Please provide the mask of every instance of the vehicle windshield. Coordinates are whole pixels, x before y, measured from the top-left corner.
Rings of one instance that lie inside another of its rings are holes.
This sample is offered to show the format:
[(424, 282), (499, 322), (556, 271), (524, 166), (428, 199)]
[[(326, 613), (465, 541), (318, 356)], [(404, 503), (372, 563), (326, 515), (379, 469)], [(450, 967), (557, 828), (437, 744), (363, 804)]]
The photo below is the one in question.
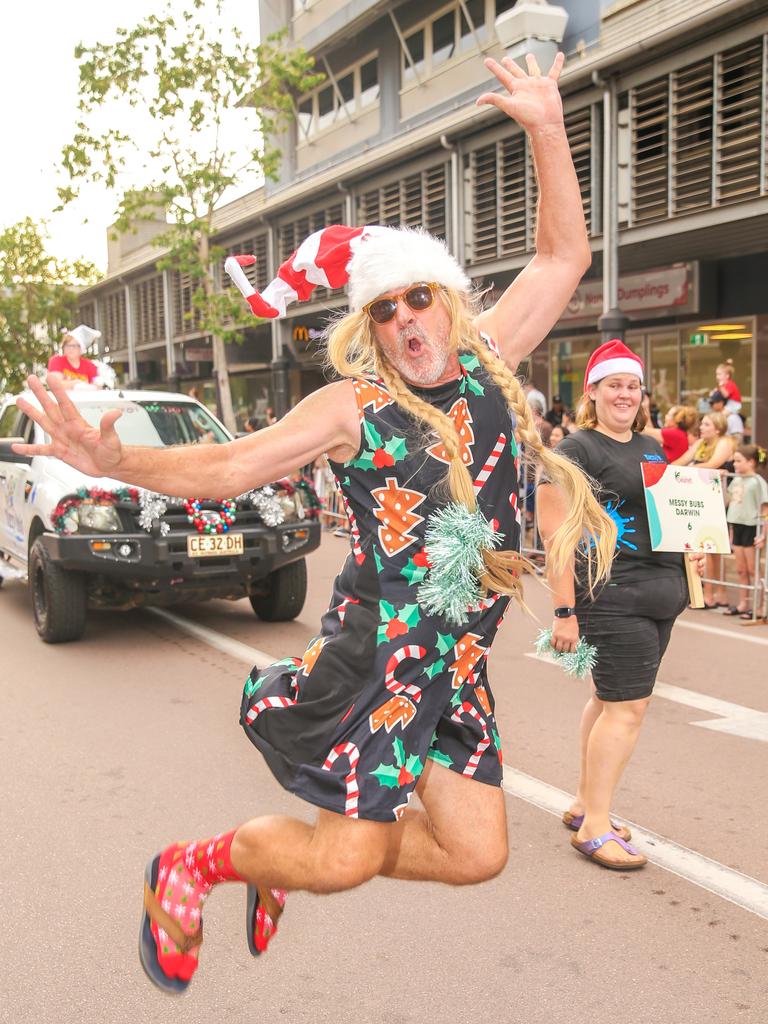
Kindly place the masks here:
[(121, 441), (126, 444), (153, 447), (207, 443), (224, 443), (231, 440), (205, 408), (191, 403), (168, 400), (145, 400), (129, 402), (114, 402), (96, 400), (77, 403), (77, 408), (86, 421), (93, 426), (98, 426), (101, 418), (108, 410), (120, 408), (124, 413), (116, 424), (116, 431)]

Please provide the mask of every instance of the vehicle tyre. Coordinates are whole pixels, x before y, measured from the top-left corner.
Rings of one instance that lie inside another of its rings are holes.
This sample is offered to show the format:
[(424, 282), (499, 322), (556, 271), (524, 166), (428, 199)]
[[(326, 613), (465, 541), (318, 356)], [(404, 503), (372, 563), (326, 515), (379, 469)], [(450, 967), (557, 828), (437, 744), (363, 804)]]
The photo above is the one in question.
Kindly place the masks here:
[(66, 571), (51, 560), (41, 539), (36, 539), (31, 548), (29, 558), (29, 577), (35, 626), (38, 634), (46, 643), (61, 643), (80, 639), (85, 629), (87, 614), (87, 602), (86, 579), (84, 574)]
[(267, 577), (265, 592), (248, 596), (254, 612), (263, 620), (271, 622), (292, 620), (300, 614), (305, 602), (307, 590), (307, 573), (305, 559), (300, 559), (276, 570)]

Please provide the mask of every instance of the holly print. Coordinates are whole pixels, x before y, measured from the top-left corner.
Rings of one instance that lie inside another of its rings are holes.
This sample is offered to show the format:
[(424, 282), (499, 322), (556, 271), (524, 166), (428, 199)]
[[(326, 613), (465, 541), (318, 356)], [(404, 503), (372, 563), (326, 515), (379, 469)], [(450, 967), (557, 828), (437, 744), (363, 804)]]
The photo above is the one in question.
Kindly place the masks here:
[(454, 646), (456, 642), (456, 638), (451, 633), (441, 634), (438, 630), (435, 645), (440, 654), (443, 655), (447, 654)]
[(445, 668), (445, 661), (443, 658), (439, 658), (431, 665), (426, 667), (424, 671), (429, 677), (431, 679), (436, 675), (440, 674)]
[(434, 732), (428, 753), (428, 758), (449, 769), (454, 763), (452, 758), (438, 748), (437, 743), (438, 742), (437, 733)]
[(403, 436), (393, 434), (391, 438), (385, 442), (374, 425), (367, 420), (363, 420), (363, 433), (365, 440), (365, 447), (356, 459), (350, 461), (347, 465), (364, 470), (379, 470), (392, 467), (408, 455), (406, 441)]
[[(468, 466), (472, 463), (472, 453), (471, 448), (475, 440), (475, 435), (472, 427), (473, 419), (465, 398), (459, 398), (451, 407), (448, 414), (453, 421), (459, 436), (460, 447), (459, 452), (460, 457), (464, 464)], [(449, 463), (451, 459), (441, 439), (426, 449), (428, 454), (439, 461), (445, 463)]]
[(485, 638), (477, 634), (471, 632), (464, 635), (456, 644), (454, 650), (455, 660), (450, 667), (452, 674), (452, 687), (457, 690), (463, 683), (469, 680), (473, 673), (474, 667), (486, 652), (486, 648), (477, 642)]
[(465, 394), (468, 390), (477, 395), (482, 396), (486, 393), (483, 386), (473, 375), (473, 371), (480, 368), (480, 363), (478, 358), (474, 355), (470, 353), (461, 353), (459, 358), (462, 369), (462, 378), (459, 389), (461, 394)]
[(405, 749), (402, 740), (398, 737), (393, 742), (393, 748), (395, 763), (391, 764), (380, 763), (377, 769), (373, 770), (369, 774), (375, 777), (381, 786), (393, 789), (403, 787), (415, 782), (423, 771), (423, 763), (417, 754), (406, 755)]
[(246, 697), (250, 698), (263, 684), (263, 677), (259, 677), (253, 680), (252, 674), (249, 674), (245, 684), (244, 691)]
[(493, 743), (495, 747), (500, 764), (503, 764), (503, 760), (502, 747), (500, 737), (497, 731), (492, 728), (491, 731)]
[(400, 573), (407, 581), (409, 586), (422, 582), (429, 568), (429, 564), (425, 548), (421, 548), (423, 549), (407, 561), (409, 562), (401, 569)]
[(383, 599), (379, 604), (380, 622), (377, 633), (377, 646), (403, 636), (420, 621), (421, 615), (417, 604), (403, 604), (398, 608)]
[(410, 531), (424, 521), (424, 517), (414, 511), (425, 501), (426, 495), (410, 488), (400, 488), (396, 477), (385, 477), (385, 487), (374, 488), (370, 493), (377, 504), (372, 510), (374, 516), (381, 524), (378, 528), (378, 538), (386, 555), (391, 557), (415, 542), (417, 538)]

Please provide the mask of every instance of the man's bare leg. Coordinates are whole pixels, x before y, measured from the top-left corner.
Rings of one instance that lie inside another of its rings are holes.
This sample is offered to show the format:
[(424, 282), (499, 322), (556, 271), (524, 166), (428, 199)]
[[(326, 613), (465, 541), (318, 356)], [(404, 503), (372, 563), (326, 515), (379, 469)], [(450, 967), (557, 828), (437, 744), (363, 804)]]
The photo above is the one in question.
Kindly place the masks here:
[(464, 777), (429, 760), (417, 788), (425, 811), (408, 810), (400, 821), (392, 824), (352, 819), (322, 810), (313, 826), (290, 818), (273, 816), (254, 819), (239, 828), (231, 844), (232, 865), (245, 881), (264, 887), (327, 893), (354, 888), (378, 874), (405, 879), (439, 881), (449, 884), (470, 884), (499, 874), (507, 859), (506, 817), (502, 790)]

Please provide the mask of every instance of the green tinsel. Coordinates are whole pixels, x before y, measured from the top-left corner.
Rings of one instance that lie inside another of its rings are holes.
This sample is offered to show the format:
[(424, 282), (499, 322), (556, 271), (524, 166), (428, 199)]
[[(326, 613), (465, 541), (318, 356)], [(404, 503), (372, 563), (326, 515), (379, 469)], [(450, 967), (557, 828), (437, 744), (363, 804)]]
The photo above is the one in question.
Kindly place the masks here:
[(477, 603), (483, 596), (479, 581), (484, 569), (482, 550), (491, 550), (500, 544), (500, 537), (478, 509), (472, 513), (463, 505), (453, 503), (431, 514), (425, 537), (425, 548), (430, 569), (418, 592), (418, 602), (428, 613), (443, 615), (450, 624), (461, 625), (468, 620), (468, 606)]
[(551, 647), (552, 630), (548, 629), (539, 632), (535, 642), (536, 651), (539, 656), (546, 655), (554, 659), (567, 674), (581, 678), (585, 677), (594, 667), (597, 661), (597, 649), (582, 637), (578, 640), (575, 652), (558, 652)]

